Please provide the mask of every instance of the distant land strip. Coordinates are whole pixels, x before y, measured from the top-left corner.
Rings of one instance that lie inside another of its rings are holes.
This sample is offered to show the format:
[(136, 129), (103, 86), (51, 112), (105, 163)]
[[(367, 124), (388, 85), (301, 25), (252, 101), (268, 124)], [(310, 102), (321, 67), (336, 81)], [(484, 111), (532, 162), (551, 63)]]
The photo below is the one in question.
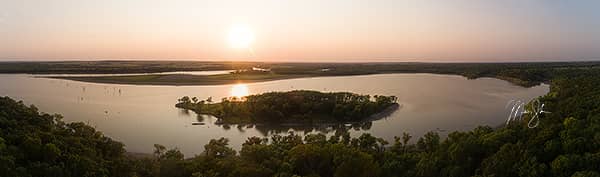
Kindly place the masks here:
[(256, 62), (203, 62), (181, 61), (69, 61), (67, 62), (0, 62), (0, 73), (59, 74), (87, 74), (100, 73), (107, 74), (130, 73), (146, 73), (184, 71), (200, 71), (233, 70), (237, 71), (229, 74), (209, 75), (170, 74), (150, 74), (122, 76), (48, 76), (48, 78), (63, 79), (96, 83), (151, 85), (213, 85), (260, 82), (297, 78), (335, 76), (342, 76), (376, 74), (407, 73), (424, 73), (460, 75), (472, 79), (483, 77), (490, 77), (505, 80), (514, 84), (527, 87), (537, 85), (541, 83), (548, 82), (552, 75), (573, 70), (584, 70), (600, 68), (600, 62), (596, 61), (580, 62), (539, 62), (517, 63), (421, 63), (407, 62), (385, 63), (278, 63)]

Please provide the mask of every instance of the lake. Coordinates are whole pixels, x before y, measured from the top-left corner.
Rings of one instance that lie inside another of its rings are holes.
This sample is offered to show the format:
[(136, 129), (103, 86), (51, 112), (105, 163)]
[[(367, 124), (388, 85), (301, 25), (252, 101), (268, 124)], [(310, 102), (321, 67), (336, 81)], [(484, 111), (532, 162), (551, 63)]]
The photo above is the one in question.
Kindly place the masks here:
[[(510, 100), (522, 100), (527, 101), (545, 94), (549, 91), (549, 86), (545, 84), (529, 88), (520, 87), (498, 79), (484, 78), (469, 80), (461, 76), (429, 74), (388, 74), (353, 76), (303, 78), (256, 83), (206, 86), (161, 86), (137, 85), (100, 84), (34, 77), (26, 74), (0, 74), (0, 95), (23, 101), (28, 104), (35, 104), (42, 112), (63, 114), (65, 122), (81, 121), (90, 124), (108, 136), (124, 143), (128, 151), (135, 152), (151, 153), (156, 143), (171, 147), (178, 147), (188, 158), (203, 151), (203, 147), (211, 139), (225, 137), (230, 140), (230, 146), (238, 150), (247, 138), (253, 136), (270, 136), (274, 134), (286, 134), (290, 131), (302, 135), (309, 133), (324, 132), (330, 135), (337, 131), (349, 131), (353, 137), (367, 132), (392, 142), (394, 136), (401, 136), (403, 132), (411, 133), (414, 141), (428, 131), (436, 131), (443, 135), (456, 130), (471, 130), (479, 125), (502, 126), (511, 110), (505, 107)], [(272, 91), (286, 91), (299, 89), (326, 91), (347, 91), (361, 94), (397, 96), (401, 107), (383, 119), (356, 125), (331, 125), (277, 126), (257, 125), (229, 126), (215, 125), (216, 118), (209, 116), (200, 116), (173, 107), (181, 96), (196, 96), (201, 99), (212, 97), (215, 102), (224, 97), (262, 93)], [(200, 121), (206, 125), (191, 125)]]

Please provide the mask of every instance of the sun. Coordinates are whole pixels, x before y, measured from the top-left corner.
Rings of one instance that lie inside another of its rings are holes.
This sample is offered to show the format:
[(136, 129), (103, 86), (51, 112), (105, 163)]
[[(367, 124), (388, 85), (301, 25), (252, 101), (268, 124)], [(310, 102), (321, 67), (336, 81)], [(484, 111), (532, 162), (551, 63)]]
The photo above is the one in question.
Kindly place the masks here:
[(228, 37), (229, 43), (232, 48), (243, 49), (248, 49), (254, 41), (254, 37), (255, 37), (253, 32), (249, 26), (244, 24), (235, 24), (230, 28)]

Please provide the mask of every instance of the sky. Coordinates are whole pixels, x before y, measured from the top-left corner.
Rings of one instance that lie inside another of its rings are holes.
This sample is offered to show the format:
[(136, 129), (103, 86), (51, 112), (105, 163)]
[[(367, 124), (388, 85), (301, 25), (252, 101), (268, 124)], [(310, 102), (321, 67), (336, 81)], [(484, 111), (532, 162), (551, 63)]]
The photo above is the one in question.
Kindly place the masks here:
[(255, 0), (21, 0), (0, 0), (0, 61), (51, 60), (161, 60), (276, 61), (316, 62), (377, 61), (463, 62), (552, 61), (600, 60), (600, 1), (596, 0), (326, 0)]

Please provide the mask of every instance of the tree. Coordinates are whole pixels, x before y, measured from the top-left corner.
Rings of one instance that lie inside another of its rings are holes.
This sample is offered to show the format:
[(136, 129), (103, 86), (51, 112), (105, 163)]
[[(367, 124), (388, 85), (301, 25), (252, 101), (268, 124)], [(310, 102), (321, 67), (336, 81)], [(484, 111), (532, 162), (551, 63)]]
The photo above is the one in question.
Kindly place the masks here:
[(431, 152), (435, 151), (439, 145), (440, 143), (440, 138), (438, 134), (434, 132), (429, 132), (425, 134), (424, 137), (420, 138), (417, 143), (417, 148), (424, 151)]
[(154, 153), (155, 157), (159, 158), (163, 156), (164, 152), (166, 151), (166, 147), (162, 145), (158, 144), (154, 144)]
[(228, 143), (229, 140), (225, 138), (221, 138), (216, 140), (215, 139), (211, 139), (209, 143), (203, 147), (205, 148), (204, 153), (207, 157), (214, 158), (223, 158), (232, 156), (236, 154), (236, 152), (231, 148), (227, 147)]

